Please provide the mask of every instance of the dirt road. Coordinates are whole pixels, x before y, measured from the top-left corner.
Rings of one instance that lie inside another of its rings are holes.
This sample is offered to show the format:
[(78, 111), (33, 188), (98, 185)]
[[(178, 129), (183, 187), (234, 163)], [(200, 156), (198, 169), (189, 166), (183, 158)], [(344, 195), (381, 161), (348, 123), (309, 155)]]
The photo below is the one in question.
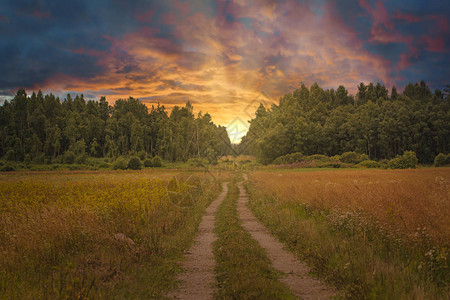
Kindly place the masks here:
[(217, 208), (224, 199), (228, 190), (228, 183), (223, 183), (223, 191), (210, 205), (206, 210), (198, 229), (199, 231), (190, 250), (186, 255), (186, 259), (182, 265), (185, 270), (178, 278), (181, 282), (179, 290), (168, 296), (176, 299), (212, 299), (216, 288), (216, 282), (214, 272), (215, 262), (212, 245), (216, 238), (214, 231), (214, 225)]

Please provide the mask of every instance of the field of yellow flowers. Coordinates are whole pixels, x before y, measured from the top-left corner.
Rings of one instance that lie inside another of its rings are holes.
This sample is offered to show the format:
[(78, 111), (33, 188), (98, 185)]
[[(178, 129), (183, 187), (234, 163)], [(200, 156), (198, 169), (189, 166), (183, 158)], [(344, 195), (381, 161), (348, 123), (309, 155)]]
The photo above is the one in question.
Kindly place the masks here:
[[(206, 205), (220, 191), (220, 186), (210, 174), (197, 173), (195, 182), (197, 188), (195, 193), (189, 195), (193, 204), (181, 207), (171, 200), (167, 189), (177, 172), (171, 171), (132, 171), (114, 172), (87, 171), (83, 172), (25, 172), (0, 175), (0, 298), (30, 299), (43, 298), (140, 298), (159, 297), (175, 284), (175, 276), (180, 270), (176, 263), (191, 241)], [(171, 192), (183, 197), (192, 191), (181, 181), (170, 188)]]
[(314, 272), (344, 291), (347, 298), (402, 299), (444, 299), (450, 291), (450, 168), (432, 168), (412, 170), (387, 170), (285, 171), (260, 171), (249, 174), (250, 183), (247, 187), (252, 195), (250, 205), (259, 218), (295, 253), (313, 266)]

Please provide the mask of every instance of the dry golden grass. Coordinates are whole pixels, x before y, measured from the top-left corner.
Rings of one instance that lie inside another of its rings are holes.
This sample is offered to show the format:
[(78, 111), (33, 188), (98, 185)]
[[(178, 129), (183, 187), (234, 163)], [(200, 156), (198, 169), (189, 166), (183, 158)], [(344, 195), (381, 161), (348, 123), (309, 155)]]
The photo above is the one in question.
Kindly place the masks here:
[(219, 189), (210, 174), (198, 173), (199, 180), (205, 187), (205, 194), (197, 199), (197, 205), (181, 209), (169, 201), (166, 188), (170, 179), (176, 171), (137, 171), (29, 172), (5, 174), (0, 175), (0, 298), (95, 298), (130, 297), (137, 298), (160, 297), (162, 292), (172, 285), (176, 271), (175, 257), (182, 254), (183, 248), (187, 246), (205, 206)]
[(413, 239), (427, 237), (440, 244), (446, 245), (450, 244), (450, 168), (439, 168), (437, 169), (400, 170), (354, 170), (332, 171), (298, 172), (253, 172), (250, 178), (259, 188), (282, 201), (290, 201), (299, 202), (322, 209), (334, 211), (342, 214), (356, 212), (370, 217), (387, 230), (391, 230), (405, 234)]

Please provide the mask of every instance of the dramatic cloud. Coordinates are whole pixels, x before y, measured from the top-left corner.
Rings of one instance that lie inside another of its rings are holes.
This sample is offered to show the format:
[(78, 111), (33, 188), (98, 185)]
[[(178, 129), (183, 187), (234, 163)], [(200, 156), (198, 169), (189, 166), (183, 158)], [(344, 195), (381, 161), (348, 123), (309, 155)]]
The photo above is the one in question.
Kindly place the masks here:
[(149, 105), (160, 103), (169, 107), (191, 101), (196, 109), (210, 112), (216, 122), (224, 125), (249, 119), (249, 114), (262, 102), (269, 104), (303, 83), (310, 85), (316, 82), (326, 88), (335, 88), (342, 83), (353, 92), (359, 82), (381, 82), (390, 87), (395, 84), (400, 88), (410, 82), (424, 80), (433, 88), (442, 88), (450, 77), (449, 64), (449, 23), (450, 5), (441, 0), (421, 1), (377, 1), (362, 0), (340, 1), (262, 1), (251, 0), (185, 1), (178, 0), (166, 1), (76, 1), (10, 0), (0, 6), (0, 90), (6, 97), (17, 88), (38, 89), (59, 94), (80, 93), (94, 97), (106, 95), (110, 101), (129, 96), (137, 97)]

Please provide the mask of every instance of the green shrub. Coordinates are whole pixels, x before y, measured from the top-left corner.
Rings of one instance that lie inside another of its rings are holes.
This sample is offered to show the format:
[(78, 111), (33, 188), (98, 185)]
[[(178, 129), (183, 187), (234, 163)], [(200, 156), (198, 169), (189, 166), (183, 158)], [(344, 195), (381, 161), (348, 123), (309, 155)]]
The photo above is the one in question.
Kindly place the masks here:
[(87, 155), (84, 153), (80, 154), (75, 157), (75, 163), (78, 164), (84, 164), (86, 163)]
[(450, 154), (447, 154), (446, 158), (445, 165), (450, 165)]
[(365, 160), (367, 160), (370, 158), (365, 154), (360, 154), (356, 152), (352, 151), (353, 152), (346, 152), (341, 155), (341, 161), (345, 163), (357, 164)]
[(445, 166), (447, 163), (448, 155), (442, 154), (444, 153), (440, 153), (435, 157), (434, 161), (434, 165), (437, 167)]
[(303, 154), (299, 152), (294, 152), (296, 153), (292, 153), (276, 158), (273, 162), (273, 164), (278, 164), (276, 165), (285, 164), (289, 164), (299, 162), (303, 160), (304, 159), (304, 155)]
[(119, 169), (123, 170), (127, 169), (128, 164), (127, 160), (123, 157), (118, 157), (120, 158), (117, 158), (113, 165), (113, 169), (115, 170)]
[(335, 155), (329, 158), (332, 160), (335, 161), (341, 161), (341, 156), (339, 155)]
[(415, 152), (411, 151), (405, 151), (403, 155), (402, 156), (398, 156), (388, 162), (387, 167), (390, 169), (401, 169), (416, 168), (418, 161), (417, 157)]
[(155, 156), (154, 158), (153, 156), (152, 163), (153, 167), (162, 167), (162, 160), (159, 156)]
[(365, 160), (356, 165), (358, 166), (356, 167), (365, 168), (379, 168), (380, 166), (381, 165), (377, 162), (372, 160)]
[(343, 167), (343, 166), (342, 162), (332, 161), (333, 162), (328, 162), (318, 167), (331, 168), (339, 168)]
[(325, 155), (317, 154), (312, 155), (308, 156), (304, 159), (307, 160), (314, 160), (322, 162), (327, 162), (331, 160), (330, 157), (329, 157)]
[(203, 167), (207, 165), (208, 165), (208, 161), (206, 159), (200, 158), (192, 158), (187, 161), (187, 162), (190, 166), (195, 167)]
[(144, 162), (144, 167), (153, 167), (153, 163), (152, 159), (146, 159)]
[(360, 154), (360, 162), (367, 160), (369, 160), (369, 156), (366, 154)]
[(141, 165), (140, 160), (138, 157), (133, 157), (129, 160), (128, 165), (128, 169), (136, 170), (140, 170), (141, 169)]
[[(73, 164), (68, 167), (70, 171), (71, 170), (85, 170), (86, 168), (86, 166), (78, 164)], [(56, 164), (55, 166), (55, 170), (56, 170), (58, 166)]]
[(5, 172), (15, 171), (15, 169), (11, 164), (7, 163), (7, 164), (3, 166), (0, 170), (0, 171)]
[(64, 153), (63, 158), (64, 163), (69, 164), (73, 164), (75, 162), (76, 156), (74, 152), (70, 150), (68, 150)]
[(5, 155), (6, 160), (9, 161), (15, 161), (16, 159), (15, 151), (12, 149), (11, 149), (7, 151)]
[(138, 155), (140, 159), (140, 160), (144, 161), (147, 157), (147, 153), (144, 151), (140, 151), (138, 154)]

